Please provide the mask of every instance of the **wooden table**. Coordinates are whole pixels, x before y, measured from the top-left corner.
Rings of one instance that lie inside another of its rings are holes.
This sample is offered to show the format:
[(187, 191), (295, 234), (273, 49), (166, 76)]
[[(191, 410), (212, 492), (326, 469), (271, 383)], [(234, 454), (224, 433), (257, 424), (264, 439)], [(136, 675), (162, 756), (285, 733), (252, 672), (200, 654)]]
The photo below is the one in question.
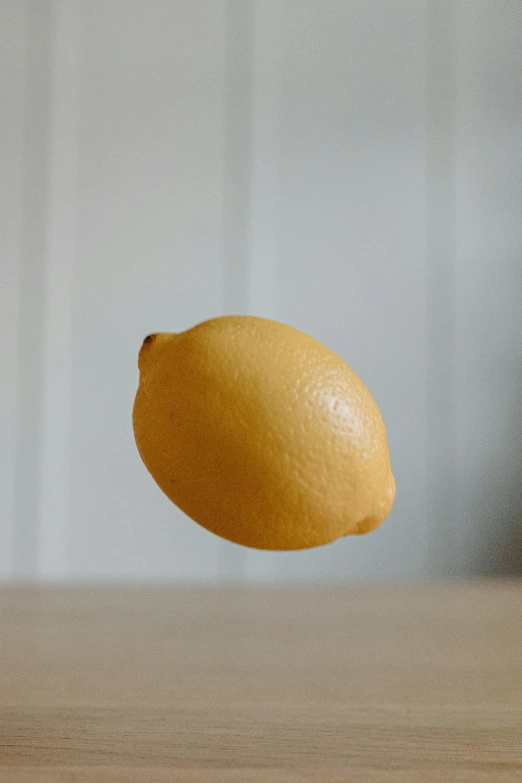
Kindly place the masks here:
[(360, 587), (305, 589), (4, 589), (0, 595), (0, 783), (132, 782), (243, 783), (362, 783), (522, 781), (522, 582), (508, 582), (429, 587)]

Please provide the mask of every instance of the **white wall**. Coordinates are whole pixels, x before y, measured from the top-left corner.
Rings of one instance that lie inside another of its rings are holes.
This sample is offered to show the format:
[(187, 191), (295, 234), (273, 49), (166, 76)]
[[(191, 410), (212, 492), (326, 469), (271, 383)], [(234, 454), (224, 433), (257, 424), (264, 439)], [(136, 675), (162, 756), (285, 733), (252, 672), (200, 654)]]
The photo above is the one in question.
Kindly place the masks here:
[[(1, 388), (0, 578), (161, 580), (415, 578), (514, 570), (520, 561), (515, 542), (521, 518), (522, 452), (520, 361), (522, 221), (522, 154), (521, 61), (522, 7), (519, 2), (386, 0), (378, 5), (342, 0), (153, 0), (26, 0), (1, 7), (4, 111), (1, 115), (2, 280), (0, 314), (6, 349)], [(250, 312), (284, 320), (313, 334), (341, 354), (371, 387), (387, 424), (398, 495), (393, 513), (378, 533), (303, 553), (256, 553), (221, 541), (185, 518), (158, 490), (138, 460), (129, 419), (137, 380), (136, 357), (142, 337), (150, 331), (183, 329), (204, 318), (227, 312)]]

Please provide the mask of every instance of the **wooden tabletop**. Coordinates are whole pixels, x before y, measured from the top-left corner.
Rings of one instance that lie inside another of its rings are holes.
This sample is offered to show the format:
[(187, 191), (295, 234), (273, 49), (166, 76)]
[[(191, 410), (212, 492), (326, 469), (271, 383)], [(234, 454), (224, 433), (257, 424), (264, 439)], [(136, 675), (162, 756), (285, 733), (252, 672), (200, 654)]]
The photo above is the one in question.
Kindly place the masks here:
[(304, 589), (5, 589), (0, 592), (0, 780), (4, 783), (129, 782), (246, 783), (366, 783), (522, 781), (522, 582), (427, 587), (359, 587)]

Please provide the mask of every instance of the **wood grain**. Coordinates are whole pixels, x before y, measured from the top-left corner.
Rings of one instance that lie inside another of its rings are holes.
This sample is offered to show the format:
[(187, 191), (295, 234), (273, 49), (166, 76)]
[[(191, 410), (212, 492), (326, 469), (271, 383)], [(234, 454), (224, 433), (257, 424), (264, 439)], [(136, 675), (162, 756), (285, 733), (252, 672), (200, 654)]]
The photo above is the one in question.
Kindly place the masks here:
[(0, 591), (0, 782), (176, 781), (309, 783), (443, 781), (522, 781), (522, 582), (421, 587), (364, 587), (278, 590), (236, 589), (196, 590), (166, 589), (15, 589)]

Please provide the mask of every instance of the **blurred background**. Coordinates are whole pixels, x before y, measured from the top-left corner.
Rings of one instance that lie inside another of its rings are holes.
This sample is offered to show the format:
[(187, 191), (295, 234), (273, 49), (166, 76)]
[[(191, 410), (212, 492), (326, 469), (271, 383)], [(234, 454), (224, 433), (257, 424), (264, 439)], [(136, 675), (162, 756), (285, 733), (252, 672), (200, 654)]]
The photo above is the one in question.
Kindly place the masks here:
[[(4, 0), (0, 5), (1, 110), (0, 115), (0, 334), (0, 580), (159, 582), (416, 580), (522, 573), (522, 4), (517, 0), (102, 0)], [(282, 320), (308, 332), (339, 353), (363, 379), (376, 398), (386, 421), (398, 494), (393, 513), (378, 532), (302, 553), (256, 553), (222, 541), (184, 517), (156, 487), (137, 456), (131, 425), (138, 348), (147, 332), (184, 330), (199, 321), (223, 313), (251, 313)]]

